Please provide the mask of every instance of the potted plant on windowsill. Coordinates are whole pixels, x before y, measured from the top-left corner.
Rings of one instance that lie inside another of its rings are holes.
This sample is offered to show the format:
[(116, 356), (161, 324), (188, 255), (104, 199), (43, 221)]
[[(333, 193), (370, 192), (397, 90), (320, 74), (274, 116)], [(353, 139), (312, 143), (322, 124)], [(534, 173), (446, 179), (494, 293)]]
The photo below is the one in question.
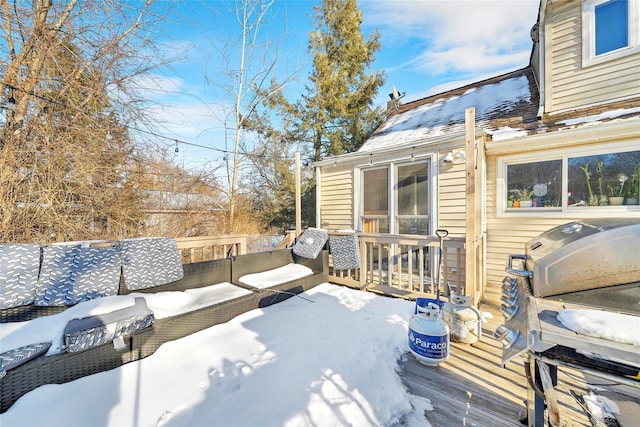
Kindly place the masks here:
[(623, 192), (626, 182), (628, 178), (624, 173), (619, 173), (617, 179), (620, 184), (619, 188), (610, 185), (609, 188), (610, 193), (609, 202), (610, 205), (622, 205), (624, 200)]
[[(526, 187), (522, 189), (517, 189), (512, 190), (512, 191), (516, 198), (519, 202), (519, 207), (524, 208), (532, 207), (532, 198), (534, 194), (533, 190), (528, 190)], [(515, 203), (514, 206), (515, 208)]]
[(640, 178), (640, 165), (636, 165), (630, 179), (626, 185), (626, 188), (624, 192), (625, 200), (625, 205), (638, 205), (639, 198)]
[(595, 206), (598, 204), (597, 199), (594, 195), (591, 185), (591, 174), (589, 170), (589, 165), (588, 163), (583, 166), (580, 166), (585, 175), (585, 180), (587, 187), (589, 195), (588, 205), (591, 206)]

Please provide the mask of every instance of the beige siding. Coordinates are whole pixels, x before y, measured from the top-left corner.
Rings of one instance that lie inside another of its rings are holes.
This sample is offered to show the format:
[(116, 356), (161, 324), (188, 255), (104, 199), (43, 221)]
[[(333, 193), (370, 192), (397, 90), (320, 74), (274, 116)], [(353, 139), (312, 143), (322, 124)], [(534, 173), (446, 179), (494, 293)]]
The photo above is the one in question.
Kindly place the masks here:
[(505, 267), (508, 254), (524, 254), (524, 246), (526, 242), (543, 232), (551, 228), (580, 218), (563, 217), (559, 218), (543, 217), (502, 217), (498, 218), (496, 214), (497, 210), (496, 204), (497, 160), (496, 156), (487, 157), (487, 195), (486, 199), (487, 219), (487, 225), (486, 262), (487, 266), (486, 285), (499, 285), (505, 276)]
[(349, 229), (353, 228), (352, 220), (353, 216), (353, 205), (354, 189), (353, 170), (342, 168), (323, 168), (322, 173), (320, 193), (321, 197), (320, 216), (320, 222), (319, 226), (330, 230)]
[(640, 96), (640, 88), (637, 71), (640, 66), (640, 53), (630, 55), (582, 68), (582, 15), (581, 2), (575, 1), (547, 10), (546, 33), (546, 92), (545, 113), (551, 113), (628, 97)]
[(439, 207), (439, 221), (438, 228), (444, 229), (448, 230), (452, 237), (465, 237), (465, 206), (466, 200), (465, 191), (466, 187), (465, 180), (465, 164), (461, 162), (450, 165), (452, 166), (440, 164), (439, 183), (439, 195), (438, 199)]

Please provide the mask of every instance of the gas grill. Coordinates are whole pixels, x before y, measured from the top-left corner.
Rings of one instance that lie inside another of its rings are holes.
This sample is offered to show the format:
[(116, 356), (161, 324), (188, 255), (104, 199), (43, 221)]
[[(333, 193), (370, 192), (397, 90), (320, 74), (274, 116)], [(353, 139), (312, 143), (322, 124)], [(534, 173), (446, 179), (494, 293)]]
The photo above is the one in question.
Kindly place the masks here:
[(508, 276), (503, 279), (501, 310), (505, 318), (505, 323), (497, 328), (493, 336), (503, 344), (502, 363), (505, 364), (519, 356), (525, 356), (525, 370), (528, 380), (528, 418), (530, 426), (544, 426), (545, 410), (551, 425), (555, 425), (552, 421), (561, 415), (557, 411), (553, 388), (557, 383), (557, 366), (568, 366), (590, 374), (611, 377), (621, 382), (630, 382), (636, 388), (640, 387), (640, 349), (634, 345), (613, 340), (605, 336), (598, 337), (583, 335), (567, 328), (558, 319), (558, 314), (564, 309), (595, 310), (640, 317), (640, 219), (624, 218), (602, 218), (577, 221), (550, 229), (525, 244), (525, 254), (509, 255), (506, 269)]

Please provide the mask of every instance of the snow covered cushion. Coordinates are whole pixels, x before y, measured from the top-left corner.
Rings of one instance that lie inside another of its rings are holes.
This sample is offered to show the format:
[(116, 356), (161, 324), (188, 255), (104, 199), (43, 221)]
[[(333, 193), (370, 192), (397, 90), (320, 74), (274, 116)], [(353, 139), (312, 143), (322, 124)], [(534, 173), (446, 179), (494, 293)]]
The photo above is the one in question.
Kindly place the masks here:
[(0, 309), (10, 308), (30, 304), (34, 301), (38, 278), (38, 273), (40, 266), (40, 246), (36, 244), (0, 244)]
[(37, 292), (34, 304), (43, 306), (62, 305), (73, 305), (83, 301), (105, 296), (115, 295), (118, 291), (120, 276), (120, 256), (118, 247), (93, 248), (74, 245), (54, 245), (43, 248), (43, 260)]
[[(153, 312), (156, 319), (162, 319), (182, 314), (235, 299), (252, 294), (252, 291), (246, 289), (227, 282), (220, 283), (200, 288), (188, 289), (184, 291), (167, 291), (154, 293), (144, 294), (146, 300), (149, 307)], [(140, 293), (135, 293), (129, 295), (143, 295)]]
[(80, 319), (74, 319), (69, 322), (65, 328), (64, 335), (64, 349), (68, 352), (77, 352), (110, 342), (122, 336), (134, 333), (151, 325), (154, 320), (153, 312), (148, 308), (145, 299), (141, 297), (137, 297), (133, 306), (114, 311), (109, 313), (91, 316)]
[(122, 266), (125, 284), (128, 290), (136, 290), (148, 288), (173, 282), (182, 278), (184, 274), (180, 257), (175, 239), (167, 238), (143, 238), (139, 239), (129, 239), (122, 242)]
[(323, 248), (328, 238), (328, 234), (327, 230), (316, 228), (307, 228), (301, 235), (298, 241), (293, 248), (293, 253), (299, 256), (311, 259), (315, 259)]
[(245, 275), (239, 278), (239, 282), (243, 284), (262, 289), (277, 285), (312, 275), (313, 271), (308, 267), (301, 264), (291, 263), (284, 266), (262, 272)]

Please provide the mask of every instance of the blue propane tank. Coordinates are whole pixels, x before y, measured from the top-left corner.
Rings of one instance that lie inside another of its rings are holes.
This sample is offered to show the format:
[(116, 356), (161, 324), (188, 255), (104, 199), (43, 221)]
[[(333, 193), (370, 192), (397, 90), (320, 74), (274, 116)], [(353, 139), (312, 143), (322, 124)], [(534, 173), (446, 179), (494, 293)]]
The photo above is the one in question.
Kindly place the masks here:
[(447, 360), (449, 356), (449, 329), (447, 325), (440, 317), (440, 309), (437, 304), (429, 303), (428, 307), (422, 308), (419, 313), (415, 314), (409, 319), (408, 342), (410, 350), (419, 362), (428, 366), (435, 366)]

